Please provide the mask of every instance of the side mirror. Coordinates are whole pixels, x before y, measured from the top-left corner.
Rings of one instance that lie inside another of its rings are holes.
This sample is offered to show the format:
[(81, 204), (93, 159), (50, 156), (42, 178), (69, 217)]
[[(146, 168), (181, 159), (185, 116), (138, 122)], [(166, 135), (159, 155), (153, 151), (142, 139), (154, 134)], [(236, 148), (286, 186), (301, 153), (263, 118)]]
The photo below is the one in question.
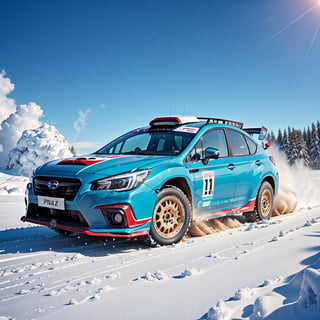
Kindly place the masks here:
[(205, 164), (206, 165), (210, 159), (218, 159), (220, 155), (220, 151), (218, 149), (214, 148), (206, 148), (205, 151), (205, 156), (203, 160), (203, 164)]

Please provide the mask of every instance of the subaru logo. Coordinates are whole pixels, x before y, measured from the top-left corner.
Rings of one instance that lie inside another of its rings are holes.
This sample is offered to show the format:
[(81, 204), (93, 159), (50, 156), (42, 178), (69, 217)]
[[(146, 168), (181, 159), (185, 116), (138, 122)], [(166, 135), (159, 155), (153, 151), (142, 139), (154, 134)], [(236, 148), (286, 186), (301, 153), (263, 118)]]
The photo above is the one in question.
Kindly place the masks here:
[(59, 186), (59, 182), (55, 180), (52, 180), (48, 181), (47, 185), (50, 190), (56, 190)]

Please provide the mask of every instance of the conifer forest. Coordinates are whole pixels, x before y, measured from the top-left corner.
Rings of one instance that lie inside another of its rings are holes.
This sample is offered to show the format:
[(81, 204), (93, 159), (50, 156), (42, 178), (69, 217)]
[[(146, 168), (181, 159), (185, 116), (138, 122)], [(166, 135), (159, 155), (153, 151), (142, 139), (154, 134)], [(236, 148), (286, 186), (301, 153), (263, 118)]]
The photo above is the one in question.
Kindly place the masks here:
[(284, 152), (287, 158), (288, 163), (291, 165), (299, 161), (303, 161), (306, 166), (313, 169), (320, 169), (320, 124), (319, 120), (302, 130), (298, 130), (292, 127), (283, 130), (283, 131), (279, 129), (276, 136), (272, 131), (268, 134), (267, 140), (272, 143), (277, 145), (280, 151)]

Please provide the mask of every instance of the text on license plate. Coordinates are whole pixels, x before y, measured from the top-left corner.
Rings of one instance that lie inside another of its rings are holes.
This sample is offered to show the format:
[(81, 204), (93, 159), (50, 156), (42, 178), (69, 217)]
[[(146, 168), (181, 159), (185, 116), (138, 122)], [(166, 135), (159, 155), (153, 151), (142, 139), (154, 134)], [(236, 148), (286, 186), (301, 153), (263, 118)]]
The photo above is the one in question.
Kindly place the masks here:
[(38, 205), (42, 207), (52, 208), (54, 209), (65, 210), (65, 203), (64, 198), (58, 198), (50, 197), (38, 196)]

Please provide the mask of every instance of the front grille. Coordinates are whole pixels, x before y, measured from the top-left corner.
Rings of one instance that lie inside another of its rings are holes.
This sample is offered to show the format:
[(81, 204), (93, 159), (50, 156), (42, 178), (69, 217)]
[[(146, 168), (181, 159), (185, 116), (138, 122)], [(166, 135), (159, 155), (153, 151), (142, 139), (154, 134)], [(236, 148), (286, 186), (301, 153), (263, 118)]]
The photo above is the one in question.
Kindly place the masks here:
[[(81, 183), (78, 179), (65, 178), (47, 177), (37, 177), (33, 179), (33, 186), (35, 195), (54, 197), (63, 198), (67, 200), (73, 200), (80, 187)], [(49, 188), (48, 184), (49, 180), (50, 182), (54, 181), (58, 183), (57, 188), (53, 190)]]
[(48, 223), (54, 218), (59, 224), (66, 226), (78, 228), (89, 227), (88, 223), (86, 221), (82, 215), (80, 211), (70, 210), (64, 210), (66, 211), (52, 209), (41, 207), (35, 204), (30, 204), (28, 208), (27, 214), (27, 218)]

